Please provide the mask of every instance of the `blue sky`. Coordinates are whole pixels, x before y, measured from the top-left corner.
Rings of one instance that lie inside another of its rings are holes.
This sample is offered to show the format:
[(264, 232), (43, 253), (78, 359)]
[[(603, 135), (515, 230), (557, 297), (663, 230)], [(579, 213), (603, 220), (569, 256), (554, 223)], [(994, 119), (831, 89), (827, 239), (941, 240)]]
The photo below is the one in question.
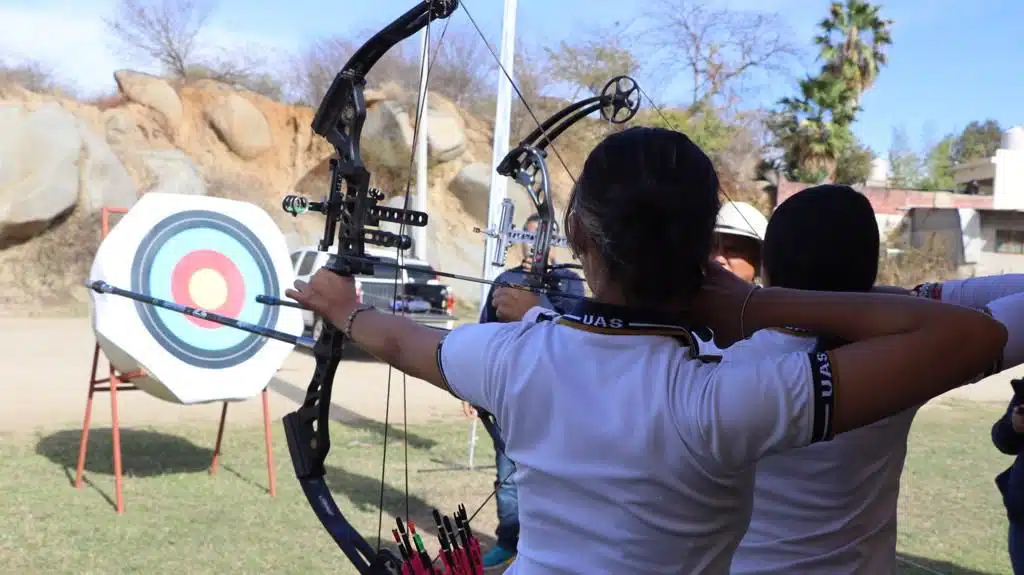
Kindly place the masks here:
[[(895, 20), (890, 61), (873, 89), (863, 98), (863, 110), (855, 127), (856, 134), (879, 154), (888, 149), (894, 127), (904, 128), (916, 147), (957, 130), (970, 121), (994, 118), (1006, 127), (1024, 123), (1024, 42), (1021, 38), (1019, 24), (1024, 21), (1024, 3), (1007, 0), (975, 0), (968, 2), (949, 0), (883, 0), (883, 15)], [(118, 55), (105, 37), (101, 18), (111, 12), (113, 0), (0, 0), (0, 54), (31, 57), (49, 64), (90, 92), (112, 88), (111, 71), (135, 64)], [(208, 41), (235, 46), (259, 46), (284, 55), (312, 39), (332, 35), (355, 35), (385, 23), (412, 6), (412, 0), (379, 0), (356, 2), (344, 0), (221, 0), (206, 32)], [(572, 37), (575, 30), (630, 20), (632, 7), (620, 0), (519, 0), (518, 38), (532, 45), (550, 45)], [(810, 43), (815, 23), (826, 14), (829, 0), (718, 0), (719, 5), (777, 11), (808, 50), (803, 66), (795, 65), (791, 74), (759, 79), (748, 105), (767, 105), (792, 92), (797, 77), (813, 65)], [(500, 32), (502, 5), (500, 0), (462, 0), (492, 43), (497, 43)], [(685, 84), (649, 88), (667, 102), (680, 93)], [(466, 14), (455, 14), (453, 24), (467, 29)]]

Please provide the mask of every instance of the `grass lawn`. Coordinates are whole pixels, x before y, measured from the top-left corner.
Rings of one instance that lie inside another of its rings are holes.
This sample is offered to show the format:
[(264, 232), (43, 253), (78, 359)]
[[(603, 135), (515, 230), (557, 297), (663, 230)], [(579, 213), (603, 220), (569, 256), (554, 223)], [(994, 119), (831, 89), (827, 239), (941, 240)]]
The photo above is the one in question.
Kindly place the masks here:
[[(212, 424), (192, 427), (123, 430), (126, 514), (117, 517), (108, 499), (113, 497), (108, 430), (93, 430), (86, 485), (81, 491), (69, 487), (77, 454), (78, 431), (74, 429), (36, 436), (0, 435), (0, 457), (4, 462), (0, 488), (6, 500), (0, 523), (0, 573), (354, 573), (318, 523), (294, 479), (279, 424), (275, 438), (278, 497), (267, 497), (261, 428), (227, 427), (221, 470), (213, 477), (206, 473), (216, 426)], [(1005, 551), (1005, 520), (992, 477), (1009, 462), (989, 445), (989, 426), (1001, 409), (964, 402), (926, 410), (920, 414), (913, 430), (900, 507), (900, 550), (903, 558), (924, 568), (907, 566), (901, 573), (1009, 573)], [(490, 494), (493, 466), (475, 471), (437, 469), (465, 463), (469, 424), (462, 421), (409, 429), (409, 499), (406, 503), (403, 439), (398, 430), (390, 432), (384, 501), (385, 534), (389, 534), (395, 513), (406, 516), (406, 507), (425, 529), (430, 523), (426, 515), (434, 505), (448, 513), (462, 501), (472, 510)], [(334, 443), (328, 476), (343, 512), (376, 542), (383, 426), (355, 428), (339, 424), (332, 426)], [(489, 503), (474, 523), (485, 548), (494, 525), (493, 503)], [(477, 465), (492, 465), (493, 452), (481, 427), (477, 453)]]

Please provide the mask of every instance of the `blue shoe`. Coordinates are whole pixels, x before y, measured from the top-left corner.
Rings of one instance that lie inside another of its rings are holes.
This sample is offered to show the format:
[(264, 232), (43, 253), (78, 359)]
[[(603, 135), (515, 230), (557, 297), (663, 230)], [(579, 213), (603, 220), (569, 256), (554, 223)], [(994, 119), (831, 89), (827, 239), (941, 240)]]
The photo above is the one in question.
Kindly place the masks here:
[(496, 545), (483, 555), (482, 559), (483, 569), (486, 570), (496, 569), (505, 567), (512, 563), (516, 556), (516, 552), (506, 549), (500, 545)]

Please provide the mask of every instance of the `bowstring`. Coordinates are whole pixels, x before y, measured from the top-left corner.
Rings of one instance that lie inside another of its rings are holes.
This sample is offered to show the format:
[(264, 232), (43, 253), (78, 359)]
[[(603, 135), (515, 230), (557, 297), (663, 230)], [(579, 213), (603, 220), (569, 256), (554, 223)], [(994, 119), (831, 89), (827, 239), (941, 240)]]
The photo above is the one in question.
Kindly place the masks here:
[[(428, 60), (426, 70), (421, 64), (418, 79), (418, 86), (428, 85), (423, 94), (417, 94), (416, 114), (412, 142), (412, 148), (408, 165), (408, 173), (403, 200), (403, 210), (409, 210), (412, 180), (420, 138), (425, 137), (421, 130), (422, 120), (427, 111), (424, 106), (429, 90), (429, 77), (450, 22), (450, 17), (446, 19), (437, 42), (437, 49), (430, 53), (430, 31), (433, 18), (433, 8), (435, 0), (431, 0), (427, 23), (424, 30), (426, 39), (420, 52), (420, 62)], [(389, 427), (390, 402), (394, 367), (389, 364), (388, 369), (380, 488), (378, 502), (378, 529), (376, 550), (380, 551), (382, 543), (384, 496)], [(402, 392), (404, 472), (404, 506), (406, 519), (410, 518), (408, 419), (407, 375), (402, 371)], [(398, 287), (404, 264), (404, 251), (399, 244), (396, 248), (396, 265), (393, 279), (392, 314), (396, 315), (398, 311), (394, 303), (398, 295)], [(399, 236), (403, 236), (407, 230), (407, 225), (404, 220), (399, 223)]]

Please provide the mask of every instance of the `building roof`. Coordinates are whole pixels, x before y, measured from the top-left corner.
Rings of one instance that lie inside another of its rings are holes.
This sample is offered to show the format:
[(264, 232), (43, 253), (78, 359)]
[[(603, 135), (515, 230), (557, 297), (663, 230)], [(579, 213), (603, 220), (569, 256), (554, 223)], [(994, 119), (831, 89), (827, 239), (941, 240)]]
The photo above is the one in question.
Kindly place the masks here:
[[(902, 215), (910, 208), (946, 208), (993, 209), (993, 196), (959, 194), (946, 191), (925, 191), (867, 186), (853, 186), (867, 197), (877, 215)], [(777, 204), (796, 193), (814, 185), (783, 180), (778, 185)]]

